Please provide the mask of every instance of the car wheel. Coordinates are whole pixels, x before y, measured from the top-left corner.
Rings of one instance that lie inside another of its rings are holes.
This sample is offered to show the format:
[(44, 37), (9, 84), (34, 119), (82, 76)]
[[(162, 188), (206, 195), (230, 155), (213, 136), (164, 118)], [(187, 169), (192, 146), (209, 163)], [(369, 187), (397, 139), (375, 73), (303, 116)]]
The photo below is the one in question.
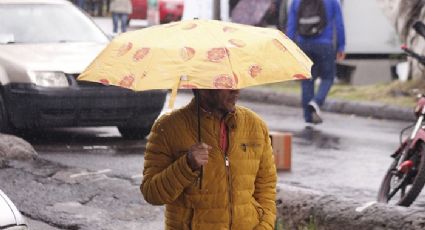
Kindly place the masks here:
[(150, 127), (118, 127), (118, 129), (121, 134), (123, 138), (128, 139), (136, 140), (137, 139), (143, 139), (148, 135), (150, 131)]
[(0, 97), (0, 132), (2, 133), (6, 133), (10, 134), (13, 133), (14, 129), (13, 130), (11, 126), (8, 117), (7, 112), (4, 101), (4, 100), (1, 94)]

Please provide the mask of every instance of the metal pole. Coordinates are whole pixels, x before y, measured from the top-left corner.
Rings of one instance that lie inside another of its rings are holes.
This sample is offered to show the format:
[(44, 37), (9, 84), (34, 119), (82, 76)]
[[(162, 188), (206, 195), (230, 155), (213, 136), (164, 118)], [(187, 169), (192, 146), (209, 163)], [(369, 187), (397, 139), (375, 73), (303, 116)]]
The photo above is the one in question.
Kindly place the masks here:
[(221, 20), (221, 0), (214, 0), (213, 3), (213, 19), (217, 20)]

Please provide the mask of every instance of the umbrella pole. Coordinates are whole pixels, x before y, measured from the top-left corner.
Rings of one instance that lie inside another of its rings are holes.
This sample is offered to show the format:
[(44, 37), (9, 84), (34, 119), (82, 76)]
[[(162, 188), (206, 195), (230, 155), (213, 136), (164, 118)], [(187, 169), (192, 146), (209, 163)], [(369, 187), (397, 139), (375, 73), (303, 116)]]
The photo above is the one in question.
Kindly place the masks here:
[[(195, 100), (197, 108), (197, 137), (198, 143), (201, 143), (201, 130), (200, 113), (200, 108), (199, 91), (197, 90), (195, 90)], [(201, 166), (199, 178), (199, 188), (202, 189), (202, 184), (203, 170), (203, 166)]]
[(201, 143), (201, 130), (200, 113), (200, 104), (199, 97), (199, 93), (196, 89), (195, 94), (195, 100), (197, 108), (197, 139), (198, 143)]

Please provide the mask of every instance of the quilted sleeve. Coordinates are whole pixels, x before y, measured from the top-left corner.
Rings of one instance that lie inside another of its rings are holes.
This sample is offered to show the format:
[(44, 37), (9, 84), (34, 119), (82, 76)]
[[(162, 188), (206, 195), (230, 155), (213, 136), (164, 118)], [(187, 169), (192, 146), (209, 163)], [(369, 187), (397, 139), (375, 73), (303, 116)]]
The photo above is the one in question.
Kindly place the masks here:
[(158, 120), (153, 127), (149, 136), (144, 157), (144, 162), (143, 179), (140, 188), (145, 200), (149, 203), (155, 205), (161, 205), (171, 203), (176, 200), (186, 187), (195, 182), (199, 174), (198, 172), (193, 172), (188, 165), (185, 153), (179, 159), (173, 159), (172, 152), (167, 139), (166, 133), (159, 123), (162, 123)]
[(264, 146), (262, 157), (260, 161), (260, 165), (255, 182), (255, 188), (254, 197), (264, 210), (264, 214), (260, 223), (255, 229), (274, 229), (275, 222), (276, 216), (276, 192), (277, 174), (272, 151), (271, 142), (267, 128), (266, 129), (264, 124), (265, 142), (265, 148)]

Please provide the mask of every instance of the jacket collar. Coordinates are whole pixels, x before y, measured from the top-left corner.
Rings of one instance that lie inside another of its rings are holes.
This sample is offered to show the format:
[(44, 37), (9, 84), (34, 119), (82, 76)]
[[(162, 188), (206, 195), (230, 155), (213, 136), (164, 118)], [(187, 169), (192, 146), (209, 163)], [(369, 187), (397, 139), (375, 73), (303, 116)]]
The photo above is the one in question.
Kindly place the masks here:
[[(233, 112), (227, 113), (224, 118), (223, 118), (226, 125), (231, 129), (235, 129), (236, 127), (236, 121), (238, 114), (238, 110), (239, 110), (238, 106), (236, 106), (236, 110)], [(197, 115), (197, 108), (195, 98), (192, 98), (192, 99), (188, 105), (187, 106), (190, 111), (194, 116), (196, 119)], [(212, 113), (206, 110), (201, 107), (200, 111), (202, 120), (203, 118), (212, 119), (217, 119), (218, 121), (218, 118), (214, 117)]]

